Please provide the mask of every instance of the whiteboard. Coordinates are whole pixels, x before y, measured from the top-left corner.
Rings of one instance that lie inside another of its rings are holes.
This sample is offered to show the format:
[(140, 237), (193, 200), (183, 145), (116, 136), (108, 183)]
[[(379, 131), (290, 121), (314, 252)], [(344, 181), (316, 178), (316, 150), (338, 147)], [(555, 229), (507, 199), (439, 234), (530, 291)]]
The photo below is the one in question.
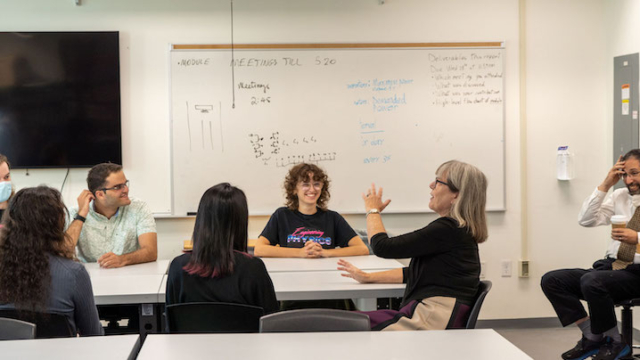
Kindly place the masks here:
[(332, 44), (304, 45), (237, 45), (232, 52), (229, 46), (173, 45), (170, 52), (171, 103), (172, 203), (173, 215), (180, 216), (196, 211), (201, 196), (206, 189), (220, 182), (228, 182), (246, 191), (251, 215), (268, 215), (284, 203), (283, 181), (289, 167), (302, 161), (314, 163), (326, 170), (331, 180), (329, 208), (342, 213), (361, 213), (364, 209), (360, 194), (374, 182), (385, 189), (385, 197), (393, 199), (386, 212), (428, 212), (429, 187), (438, 165), (452, 158), (473, 164), (484, 172), (489, 180), (487, 210), (505, 210), (504, 97), (504, 48), (497, 42), (498, 46), (461, 46), (434, 47), (427, 44), (342, 45)]

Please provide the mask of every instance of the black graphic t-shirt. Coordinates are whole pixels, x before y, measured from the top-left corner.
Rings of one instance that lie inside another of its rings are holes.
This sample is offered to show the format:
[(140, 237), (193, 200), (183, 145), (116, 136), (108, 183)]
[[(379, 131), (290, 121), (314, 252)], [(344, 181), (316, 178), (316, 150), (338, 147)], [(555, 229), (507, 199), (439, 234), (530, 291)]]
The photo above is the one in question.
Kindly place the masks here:
[(318, 243), (325, 249), (333, 249), (337, 247), (347, 247), (350, 240), (357, 235), (342, 216), (336, 212), (330, 210), (326, 211), (318, 209), (316, 213), (312, 215), (305, 215), (296, 210), (292, 211), (285, 207), (281, 207), (274, 212), (266, 226), (260, 235), (268, 239), (273, 246), (278, 244), (282, 247), (298, 248), (302, 248), (307, 241), (314, 241)]

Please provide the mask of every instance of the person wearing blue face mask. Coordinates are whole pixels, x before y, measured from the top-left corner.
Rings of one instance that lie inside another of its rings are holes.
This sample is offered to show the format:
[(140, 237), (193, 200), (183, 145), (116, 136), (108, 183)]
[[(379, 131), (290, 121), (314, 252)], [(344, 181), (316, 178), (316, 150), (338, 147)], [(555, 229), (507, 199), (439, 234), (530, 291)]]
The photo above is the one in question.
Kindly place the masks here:
[(10, 164), (6, 156), (0, 154), (0, 223), (4, 212), (8, 208), (9, 199), (13, 196), (14, 192), (11, 181), (10, 170)]

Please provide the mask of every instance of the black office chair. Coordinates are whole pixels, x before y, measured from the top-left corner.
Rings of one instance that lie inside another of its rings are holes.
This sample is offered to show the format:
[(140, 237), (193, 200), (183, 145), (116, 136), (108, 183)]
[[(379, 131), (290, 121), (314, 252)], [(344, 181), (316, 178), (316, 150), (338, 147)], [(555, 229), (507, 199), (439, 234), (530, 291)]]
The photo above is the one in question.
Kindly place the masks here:
[(260, 333), (277, 332), (321, 332), (344, 331), (370, 331), (370, 320), (368, 315), (348, 311), (331, 309), (300, 309), (271, 314), (264, 316), (260, 319)]
[(47, 313), (23, 310), (6, 309), (4, 310), (0, 310), (0, 318), (6, 318), (15, 319), (35, 324), (36, 328), (35, 339), (52, 338), (56, 338), (73, 337), (77, 335), (72, 330), (71, 326), (67, 317), (63, 315), (54, 313)]
[(15, 340), (34, 339), (36, 332), (36, 326), (35, 324), (19, 320), (7, 318), (0, 318), (0, 340)]
[(480, 310), (485, 299), (492, 286), (491, 281), (485, 280), (480, 281), (478, 292), (476, 296), (475, 300), (468, 317), (465, 328), (468, 329), (475, 329)]
[(482, 303), (484, 303), (484, 300), (491, 289), (491, 281), (487, 280), (481, 280), (478, 287), (478, 291), (474, 300), (473, 305), (467, 314), (462, 312), (455, 315), (455, 319), (448, 325), (447, 329), (475, 329), (478, 321), (478, 316), (482, 307)]
[(632, 351), (630, 354), (620, 359), (633, 359), (640, 358), (640, 355), (633, 355), (633, 349), (638, 347), (633, 345), (633, 326), (632, 307), (640, 305), (640, 298), (633, 299), (622, 301), (615, 305), (622, 307), (621, 315), (622, 319), (621, 318), (622, 335), (623, 341), (627, 343)]
[(264, 313), (263, 308), (255, 306), (241, 304), (197, 302), (198, 303), (191, 303), (175, 304), (166, 306), (166, 316), (168, 332), (171, 333), (256, 333), (259, 329), (259, 322), (260, 318)]

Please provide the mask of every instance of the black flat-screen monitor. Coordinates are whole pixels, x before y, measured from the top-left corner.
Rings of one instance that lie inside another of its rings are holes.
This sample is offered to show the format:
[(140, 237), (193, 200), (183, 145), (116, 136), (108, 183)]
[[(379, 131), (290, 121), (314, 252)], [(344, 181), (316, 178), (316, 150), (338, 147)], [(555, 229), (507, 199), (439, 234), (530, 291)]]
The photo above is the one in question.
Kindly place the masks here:
[(119, 32), (0, 32), (0, 153), (7, 156), (13, 168), (44, 168), (89, 167), (102, 162), (122, 163), (119, 47)]

